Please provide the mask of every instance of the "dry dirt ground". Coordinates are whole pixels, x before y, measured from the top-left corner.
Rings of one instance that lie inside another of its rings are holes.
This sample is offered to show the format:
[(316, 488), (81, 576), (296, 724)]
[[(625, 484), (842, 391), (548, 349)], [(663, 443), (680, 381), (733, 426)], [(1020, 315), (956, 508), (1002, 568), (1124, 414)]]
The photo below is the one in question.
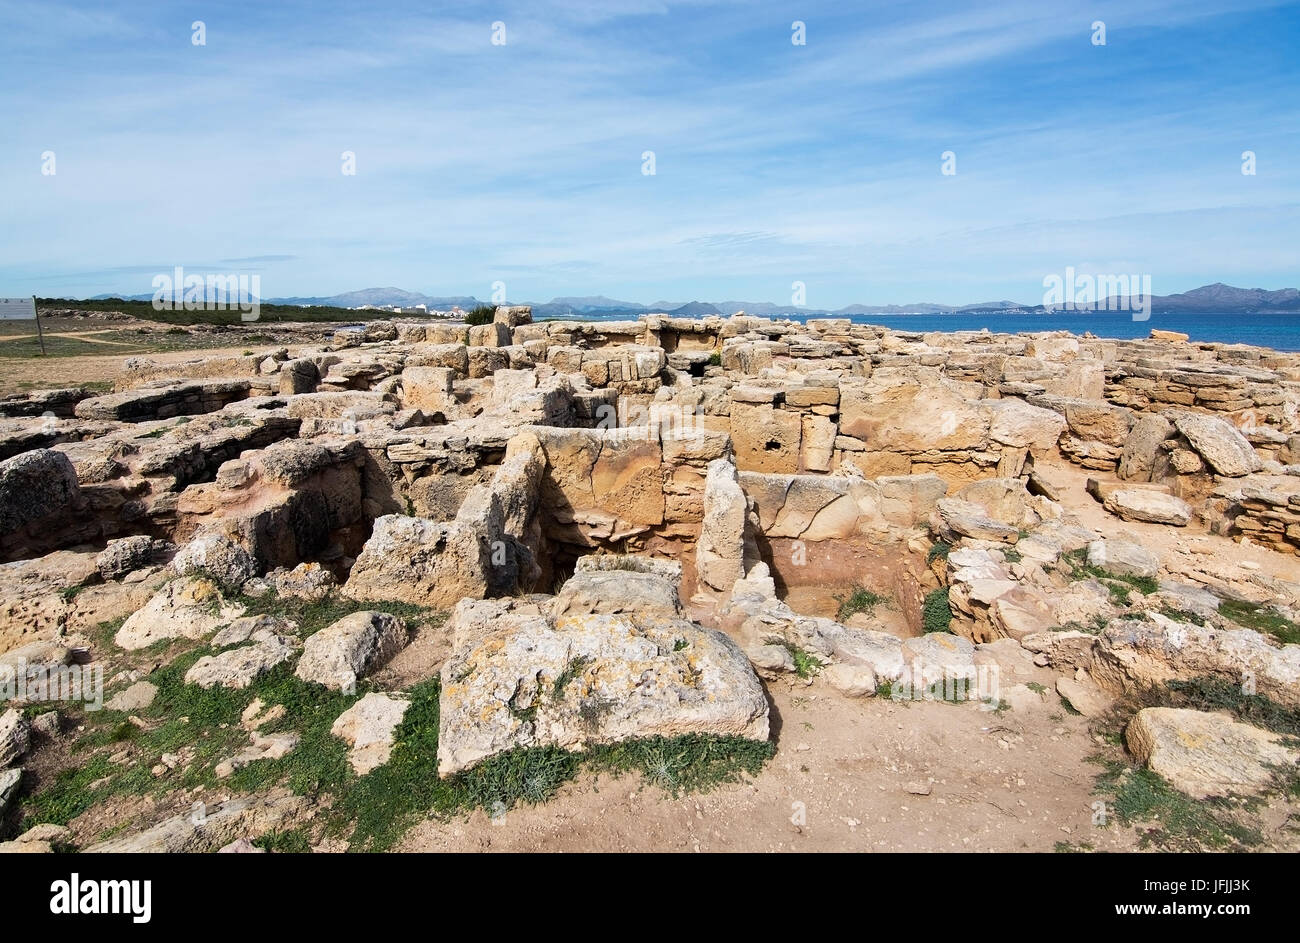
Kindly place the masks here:
[(910, 703), (878, 698), (850, 701), (819, 680), (809, 684), (770, 683), (777, 754), (754, 780), (676, 799), (635, 779), (582, 776), (545, 805), (518, 808), (494, 819), (483, 811), (453, 822), (425, 821), (411, 830), (401, 848), (410, 851), (1027, 851), (1052, 852), (1059, 842), (1085, 843), (1097, 850), (1132, 850), (1136, 841), (1130, 829), (1093, 827), (1092, 782), (1099, 768), (1084, 759), (1095, 749), (1084, 718), (1067, 714), (1054, 696), (1029, 713), (987, 711), (974, 704)]
[[(0, 395), (22, 392), (38, 389), (80, 386), (97, 386), (107, 390), (123, 374), (123, 365), (128, 355), (118, 354), (39, 358), (0, 357)], [(169, 363), (193, 359), (197, 356), (235, 356), (251, 349), (248, 345), (230, 347), (207, 347), (197, 354), (194, 348), (172, 351), (142, 351), (128, 356), (146, 356), (153, 361)]]
[(122, 375), (124, 362), (130, 357), (143, 357), (167, 363), (209, 356), (238, 355), (251, 350), (274, 349), (278, 346), (241, 339), (236, 332), (220, 333), (200, 330), (172, 333), (173, 328), (132, 319), (104, 326), (104, 322), (90, 320), (41, 318), (48, 356), (42, 356), (30, 322), (0, 322), (0, 395), (43, 389), (86, 385), (107, 389)]

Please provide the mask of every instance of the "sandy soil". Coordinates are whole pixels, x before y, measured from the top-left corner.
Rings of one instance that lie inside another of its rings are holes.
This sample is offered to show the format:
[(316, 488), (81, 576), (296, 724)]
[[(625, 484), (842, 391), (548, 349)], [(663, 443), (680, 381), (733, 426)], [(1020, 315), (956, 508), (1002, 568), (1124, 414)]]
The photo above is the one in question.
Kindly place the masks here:
[[(847, 699), (819, 680), (808, 685), (770, 682), (777, 754), (755, 780), (676, 799), (633, 778), (581, 777), (544, 806), (518, 808), (494, 820), (482, 811), (453, 822), (424, 821), (411, 830), (401, 848), (413, 851), (1053, 851), (1058, 842), (1085, 843), (1098, 850), (1131, 850), (1136, 844), (1131, 830), (1093, 827), (1092, 784), (1098, 768), (1084, 758), (1095, 750), (1085, 718), (1066, 714), (1053, 695), (1031, 711), (995, 713), (976, 706)], [(1042, 683), (1050, 683), (1052, 672), (1042, 670)]]
[[(0, 395), (35, 389), (69, 387), (90, 384), (111, 384), (123, 374), (126, 356), (120, 354), (68, 357), (36, 358), (0, 358)], [(182, 350), (163, 352), (138, 352), (130, 355), (165, 363), (172, 363), (208, 357), (237, 356), (249, 350), (272, 349), (276, 346), (242, 344), (237, 346)], [(74, 335), (77, 339), (93, 340), (78, 333)]]

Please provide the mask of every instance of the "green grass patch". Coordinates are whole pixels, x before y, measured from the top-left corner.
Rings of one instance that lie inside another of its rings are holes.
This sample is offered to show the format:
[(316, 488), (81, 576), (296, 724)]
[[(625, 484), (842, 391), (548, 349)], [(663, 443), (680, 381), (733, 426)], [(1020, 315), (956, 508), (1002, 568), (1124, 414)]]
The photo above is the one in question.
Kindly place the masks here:
[(1094, 846), (1088, 842), (1083, 842), (1076, 844), (1066, 841), (1057, 841), (1054, 846), (1054, 853), (1086, 853), (1094, 851)]
[(1109, 812), (1124, 826), (1138, 828), (1140, 848), (1155, 847), (1165, 851), (1248, 850), (1263, 845), (1263, 836), (1258, 830), (1236, 820), (1233, 815), (1233, 802), (1229, 799), (1196, 800), (1180, 792), (1155, 773), (1116, 761), (1108, 761), (1098, 780), (1098, 793), (1108, 798)]
[(1071, 580), (1097, 579), (1103, 583), (1117, 604), (1127, 607), (1133, 602), (1131, 594), (1134, 589), (1146, 596), (1158, 591), (1159, 585), (1156, 578), (1115, 573), (1103, 567), (1092, 565), (1087, 562), (1087, 548), (1081, 548), (1065, 553), (1062, 558), (1069, 566)]
[(792, 656), (797, 676), (804, 679), (811, 678), (824, 667), (824, 663), (814, 655), (794, 644), (787, 641), (782, 643)]
[(946, 561), (952, 549), (952, 545), (945, 541), (940, 540), (932, 544), (927, 554), (927, 565), (932, 564), (936, 559), (941, 559)]
[(553, 698), (558, 699), (562, 697), (568, 684), (581, 675), (586, 666), (591, 662), (587, 656), (578, 656), (570, 661), (556, 678), (553, 684), (552, 694)]
[(408, 603), (392, 601), (359, 601), (331, 595), (322, 600), (312, 602), (292, 597), (281, 597), (271, 592), (259, 597), (236, 595), (235, 600), (247, 608), (247, 615), (268, 615), (290, 619), (299, 625), (298, 635), (304, 639), (344, 617), (356, 612), (376, 610), (386, 612), (401, 618), (410, 625), (437, 625), (446, 619), (446, 613)]
[(281, 853), (302, 854), (311, 853), (311, 846), (310, 839), (302, 829), (290, 829), (282, 832), (274, 831), (254, 840), (253, 844), (273, 853)]
[(1263, 695), (1244, 693), (1240, 684), (1222, 678), (1201, 677), (1189, 680), (1174, 680), (1167, 683), (1169, 706), (1207, 711), (1228, 710), (1240, 721), (1286, 736), (1300, 737), (1300, 710), (1284, 706)]
[(1285, 644), (1300, 644), (1300, 626), (1284, 617), (1274, 609), (1238, 600), (1226, 599), (1221, 601), (1218, 610), (1221, 615), (1243, 627), (1271, 635)]
[(840, 604), (837, 614), (837, 621), (844, 622), (852, 616), (858, 613), (872, 614), (877, 607), (888, 602), (889, 597), (877, 593), (865, 587), (859, 585), (854, 587), (849, 597), (834, 596)]
[(160, 438), (169, 433), (181, 427), (190, 421), (191, 417), (180, 417), (175, 424), (168, 426), (160, 427), (149, 432), (140, 434), (135, 438), (142, 439), (153, 439)]
[(928, 633), (949, 631), (952, 617), (949, 596), (949, 587), (942, 587), (928, 593), (924, 598), (922, 610), (923, 632)]
[(1177, 622), (1193, 624), (1199, 626), (1204, 626), (1206, 621), (1205, 618), (1192, 612), (1175, 607), (1166, 603), (1161, 605), (1157, 611), (1165, 617)]

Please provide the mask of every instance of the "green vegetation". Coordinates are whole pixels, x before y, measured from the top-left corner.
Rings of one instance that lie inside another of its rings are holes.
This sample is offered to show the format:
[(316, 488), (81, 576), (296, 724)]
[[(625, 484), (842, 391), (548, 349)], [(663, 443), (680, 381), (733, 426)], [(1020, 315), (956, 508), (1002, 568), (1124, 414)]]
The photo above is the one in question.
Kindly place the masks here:
[(722, 359), (720, 351), (716, 351), (711, 353), (708, 360), (708, 365), (718, 367), (722, 366)]
[(586, 666), (590, 663), (590, 658), (583, 656), (578, 656), (570, 661), (553, 682), (552, 693), (553, 698), (560, 699), (569, 683), (581, 675)]
[(923, 601), (922, 616), (923, 632), (928, 633), (949, 631), (952, 617), (949, 596), (949, 587), (942, 587), (928, 593)]
[(1087, 562), (1087, 548), (1080, 548), (1064, 554), (1062, 558), (1070, 567), (1070, 579), (1079, 580), (1094, 578), (1100, 580), (1111, 594), (1113, 601), (1122, 606), (1131, 605), (1131, 591), (1135, 589), (1146, 596), (1159, 590), (1159, 586), (1156, 578), (1116, 573)]
[(492, 323), (495, 317), (495, 307), (490, 305), (480, 305), (466, 313), (464, 320), (467, 325), (476, 326)]
[[(147, 677), (159, 690), (151, 706), (136, 712), (143, 728), (112, 709), (72, 717), (85, 731), (73, 746), (80, 765), (60, 772), (43, 790), (22, 799), (23, 829), (45, 822), (66, 824), (93, 806), (115, 796), (144, 795), (162, 798), (179, 790), (213, 790), (245, 795), (279, 785), (314, 799), (320, 812), (311, 827), (264, 835), (257, 843), (271, 851), (304, 852), (324, 836), (344, 837), (355, 851), (391, 849), (415, 821), (430, 814), (445, 817), (481, 808), (496, 816), (521, 803), (542, 803), (584, 769), (621, 775), (638, 772), (647, 783), (673, 793), (705, 790), (758, 772), (774, 750), (770, 744), (737, 738), (690, 735), (671, 739), (653, 738), (597, 747), (580, 754), (552, 747), (515, 750), (495, 756), (456, 776), (442, 780), (437, 773), (440, 680), (435, 677), (408, 690), (410, 706), (396, 732), (391, 761), (364, 776), (357, 776), (348, 764), (346, 744), (329, 732), (338, 716), (373, 688), (364, 681), (349, 695), (299, 680), (288, 665), (281, 665), (242, 690), (200, 687), (183, 682), (186, 671), (211, 648), (200, 645), (171, 659)], [(349, 612), (365, 608), (384, 609), (411, 621), (436, 622), (443, 614), (403, 604), (328, 601), (315, 603), (275, 598), (242, 600), (253, 614), (270, 613), (296, 619), (304, 638)], [(257, 760), (218, 780), (214, 767), (248, 745), (240, 717), (255, 698), (284, 714), (260, 727), (261, 734), (293, 731), (301, 737), (297, 747), (282, 758)], [(585, 660), (573, 659), (550, 692), (558, 697), (581, 672)], [(156, 778), (151, 771), (165, 753), (179, 754), (183, 762), (170, 773)], [(821, 663), (804, 652), (795, 658), (808, 672)], [(128, 764), (113, 763), (109, 758), (126, 747), (132, 752)], [(594, 700), (583, 708), (596, 720), (606, 705)], [(101, 625), (95, 636), (111, 636), (118, 623)]]
[(840, 604), (837, 614), (837, 621), (844, 622), (854, 614), (861, 613), (872, 614), (877, 606), (888, 602), (888, 597), (877, 593), (859, 585), (854, 587), (851, 593), (847, 598), (839, 596), (834, 597)]
[(1222, 850), (1246, 850), (1263, 844), (1263, 837), (1259, 831), (1236, 820), (1231, 813), (1242, 804), (1231, 799), (1196, 800), (1180, 792), (1155, 773), (1116, 761), (1104, 763), (1105, 770), (1098, 778), (1098, 793), (1108, 798), (1108, 809), (1121, 824), (1139, 829), (1139, 847), (1154, 847), (1168, 851), (1197, 851), (1208, 848)]
[(1007, 563), (1018, 563), (1022, 561), (1023, 557), (1021, 553), (1013, 547), (1003, 550), (1003, 557)]
[(937, 559), (947, 560), (952, 548), (951, 544), (945, 541), (940, 540), (931, 545), (927, 554), (927, 565), (931, 564)]
[(311, 852), (311, 841), (305, 832), (300, 829), (291, 829), (283, 832), (273, 831), (255, 840), (253, 844), (270, 852), (303, 854)]
[(1077, 845), (1067, 841), (1057, 841), (1054, 846), (1054, 853), (1085, 853), (1094, 851), (1094, 847), (1091, 843), (1083, 842), (1078, 843)]
[(1300, 626), (1284, 617), (1272, 608), (1232, 599), (1226, 599), (1220, 602), (1218, 610), (1220, 614), (1241, 626), (1273, 636), (1285, 644), (1300, 644)]
[(794, 644), (787, 641), (782, 643), (790, 653), (794, 662), (796, 674), (801, 678), (807, 679), (818, 673), (825, 664), (814, 655)]
[(1161, 605), (1158, 611), (1162, 615), (1174, 621), (1193, 624), (1200, 626), (1204, 626), (1206, 620), (1201, 616), (1189, 611), (1180, 609), (1167, 603)]
[[(1203, 849), (1246, 850), (1263, 845), (1264, 837), (1253, 814), (1261, 806), (1258, 798), (1227, 797), (1199, 800), (1190, 798), (1150, 770), (1133, 766), (1119, 751), (1122, 730), (1137, 711), (1145, 707), (1166, 706), (1209, 711), (1227, 711), (1239, 720), (1292, 738), (1300, 734), (1300, 710), (1286, 707), (1263, 695), (1245, 694), (1239, 684), (1224, 678), (1204, 677), (1170, 682), (1163, 688), (1150, 690), (1122, 702), (1094, 732), (1111, 748), (1110, 755), (1101, 754), (1091, 758), (1104, 768), (1097, 780), (1097, 793), (1106, 800), (1106, 812), (1123, 825), (1138, 828), (1140, 846), (1170, 851), (1194, 851)], [(1300, 774), (1280, 770), (1271, 788), (1274, 793), (1300, 796)]]
[(235, 596), (235, 600), (246, 607), (248, 615), (267, 615), (287, 618), (297, 623), (299, 636), (304, 639), (344, 617), (358, 611), (381, 610), (403, 619), (410, 625), (441, 625), (447, 614), (412, 604), (391, 601), (379, 602), (359, 601), (332, 595), (323, 600), (312, 602), (292, 597), (280, 597), (272, 593), (261, 597)]
[(169, 426), (162, 426), (147, 433), (140, 434), (135, 438), (144, 439), (150, 439), (159, 438), (183, 426), (190, 421), (192, 417), (178, 417), (177, 422)]
[(1170, 706), (1209, 711), (1228, 710), (1240, 721), (1286, 736), (1300, 737), (1300, 710), (1283, 706), (1264, 695), (1243, 693), (1241, 684), (1223, 678), (1201, 677), (1185, 681), (1175, 680), (1167, 683), (1168, 696), (1162, 700)]
[[(112, 299), (80, 300), (37, 298), (37, 306), (43, 317), (47, 316), (48, 309), (69, 309), (104, 312), (119, 312), (139, 319), (176, 325), (215, 324), (235, 325), (243, 323), (240, 311), (236, 305), (233, 310), (155, 310), (151, 300), (134, 300)], [(284, 305), (261, 303), (259, 307), (259, 322), (355, 322), (366, 319), (372, 313), (337, 307)]]

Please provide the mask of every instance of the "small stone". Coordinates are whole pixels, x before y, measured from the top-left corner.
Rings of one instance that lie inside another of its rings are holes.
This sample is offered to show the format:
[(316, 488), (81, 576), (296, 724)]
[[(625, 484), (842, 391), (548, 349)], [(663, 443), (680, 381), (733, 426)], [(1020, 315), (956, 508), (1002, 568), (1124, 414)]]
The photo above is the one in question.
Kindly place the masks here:
[(137, 681), (115, 695), (104, 704), (107, 709), (119, 711), (136, 711), (148, 708), (152, 703), (158, 692), (157, 687), (148, 681)]

